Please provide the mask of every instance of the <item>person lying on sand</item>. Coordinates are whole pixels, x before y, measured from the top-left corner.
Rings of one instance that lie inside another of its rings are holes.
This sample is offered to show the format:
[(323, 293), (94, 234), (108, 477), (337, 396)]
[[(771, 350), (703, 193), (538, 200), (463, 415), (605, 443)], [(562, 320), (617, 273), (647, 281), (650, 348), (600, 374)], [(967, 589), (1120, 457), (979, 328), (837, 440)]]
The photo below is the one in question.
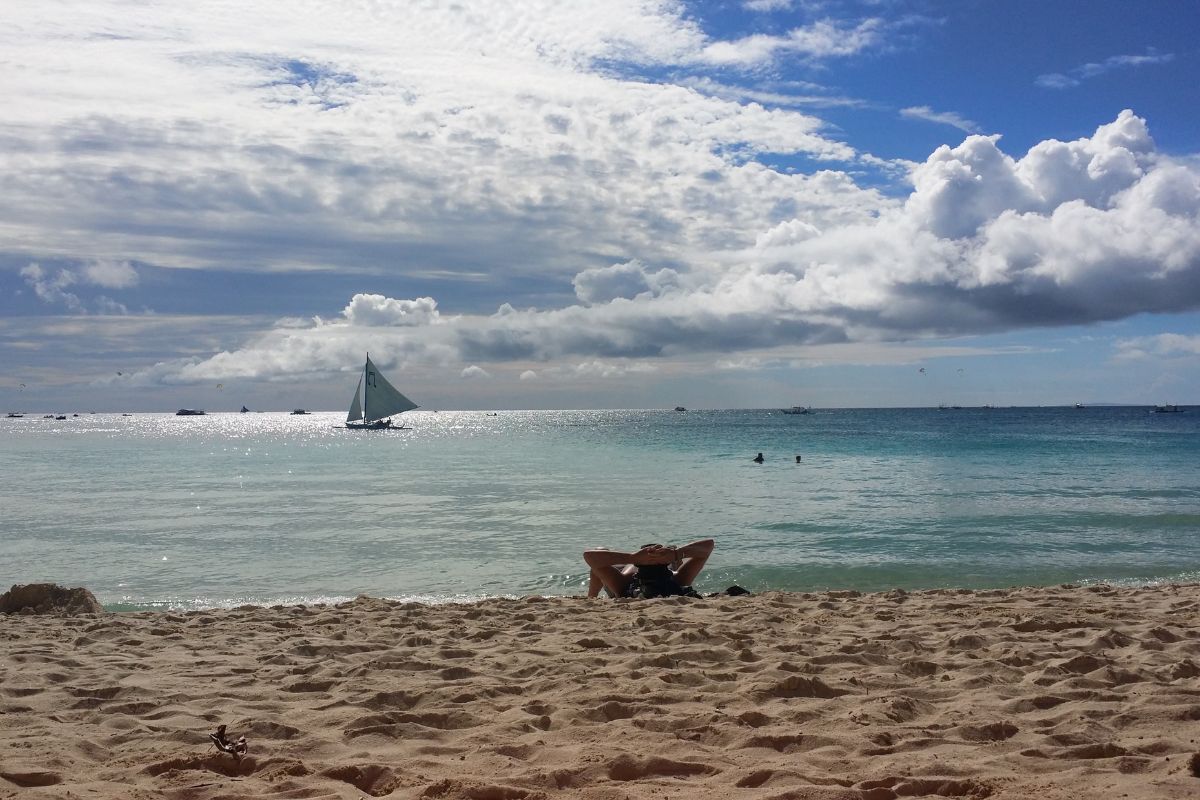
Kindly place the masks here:
[(647, 598), (678, 595), (699, 596), (692, 588), (692, 584), (703, 568), (715, 545), (713, 539), (702, 539), (678, 548), (655, 543), (644, 545), (636, 552), (630, 553), (601, 549), (591, 549), (584, 552), (583, 557), (590, 569), (588, 598), (597, 597), (602, 588), (613, 597)]

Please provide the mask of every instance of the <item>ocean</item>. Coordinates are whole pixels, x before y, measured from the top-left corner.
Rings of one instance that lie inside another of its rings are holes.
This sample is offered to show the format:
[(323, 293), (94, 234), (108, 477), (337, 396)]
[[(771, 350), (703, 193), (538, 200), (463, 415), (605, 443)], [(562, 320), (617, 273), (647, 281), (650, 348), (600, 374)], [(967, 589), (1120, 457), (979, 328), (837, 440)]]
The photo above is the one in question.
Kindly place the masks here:
[(1142, 406), (1085, 408), (819, 409), (808, 415), (784, 415), (778, 409), (677, 412), (658, 410), (411, 412), (400, 417), (411, 430), (367, 432), (339, 428), (345, 413), (255, 413), (178, 417), (172, 414), (87, 414), (60, 421), (33, 416), (0, 420), (0, 589), (16, 583), (49, 582), (89, 588), (108, 609), (182, 609), (344, 601), (359, 594), (434, 602), (508, 596), (582, 594), (587, 576), (580, 554), (586, 548), (634, 549), (648, 541), (676, 545), (711, 536), (718, 545), (696, 588), (715, 592), (735, 583), (752, 590), (976, 588), (1104, 582), (1131, 584), (1200, 580), (1200, 409), (1162, 415)]

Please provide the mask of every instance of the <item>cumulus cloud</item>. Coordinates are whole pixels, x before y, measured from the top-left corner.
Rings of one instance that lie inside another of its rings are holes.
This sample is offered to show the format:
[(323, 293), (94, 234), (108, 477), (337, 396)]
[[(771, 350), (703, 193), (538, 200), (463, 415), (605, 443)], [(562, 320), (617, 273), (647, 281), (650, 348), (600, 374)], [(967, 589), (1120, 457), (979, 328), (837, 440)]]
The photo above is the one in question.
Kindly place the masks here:
[(580, 301), (588, 305), (606, 303), (618, 298), (633, 299), (642, 295), (657, 296), (679, 286), (679, 275), (676, 271), (665, 268), (651, 273), (640, 261), (634, 260), (629, 262), (608, 267), (588, 269), (576, 275), (573, 281), (576, 294)]
[(476, 365), (470, 365), (462, 370), (460, 377), (467, 379), (483, 379), (492, 378), (491, 374), (482, 368)]
[(127, 261), (94, 261), (82, 266), (82, 272), (83, 278), (90, 283), (103, 287), (121, 289), (135, 286), (139, 280), (138, 271)]
[[(237, 5), (224, 20), (186, 4), (172, 11), (170, 25), (152, 5), (132, 14), (122, 2), (67, 0), (66, 5), (22, 4), (3, 38), (6, 59), (0, 84), (6, 115), (0, 210), (10, 261), (29, 264), (20, 275), (40, 301), (73, 310), (124, 311), (120, 290), (138, 285), (140, 265), (362, 275), (363, 286), (419, 285), (411, 298), (359, 292), (330, 320), (289, 321), (207, 358), (166, 365), (154, 374), (178, 381), (249, 375), (268, 377), (342, 368), (359, 360), (364, 345), (398, 363), (464, 368), (516, 361), (546, 377), (565, 365), (643, 363), (699, 352), (737, 359), (771, 347), (991, 332), (1192, 309), (1200, 305), (1198, 165), (1157, 151), (1146, 123), (1128, 110), (1081, 140), (1040, 142), (1024, 153), (1006, 153), (998, 136), (971, 135), (912, 166), (908, 195), (860, 187), (846, 168), (881, 165), (833, 136), (816, 116), (684, 85), (621, 78), (625, 65), (656, 71), (763, 67), (778, 59), (842, 59), (886, 44), (885, 22), (821, 20), (781, 34), (714, 40), (676, 3), (496, 2), (479, 13), (409, 13), (389, 5), (310, 4), (302, 15), (270, 2)], [(464, 313), (436, 288), (449, 285), (494, 289), (474, 305), (496, 313)], [(1170, 58), (1153, 52), (1066, 72), (1075, 79)], [(777, 153), (827, 167), (793, 175), (761, 163)], [(976, 130), (963, 116), (914, 106), (908, 115)], [(231, 31), (271, 31), (271, 42), (250, 34), (231, 43)]]
[(437, 303), (433, 298), (424, 297), (413, 300), (399, 300), (376, 294), (361, 294), (355, 294), (341, 314), (350, 325), (361, 326), (421, 326), (435, 324), (440, 321), (440, 315), (437, 309)]
[[(1089, 137), (1070, 142), (1043, 141), (1019, 157), (1003, 152), (997, 136), (969, 136), (957, 147), (941, 147), (913, 169), (911, 195), (899, 201), (879, 201), (874, 215), (837, 217), (805, 207), (801, 216), (761, 229), (750, 244), (689, 264), (687, 273), (651, 268), (636, 260), (579, 272), (574, 281), (579, 303), (547, 310), (503, 308), (497, 314), (438, 317), (434, 299), (398, 300), (376, 295), (355, 295), (342, 320), (301, 330), (278, 329), (240, 351), (221, 355), (188, 369), (209, 377), (248, 365), (267, 372), (335, 367), (356, 360), (353, 336), (370, 334), (372, 353), (385, 349), (399, 362), (465, 365), (538, 361), (537, 375), (552, 378), (610, 376), (653, 368), (657, 360), (716, 353), (727, 368), (779, 346), (898, 341), (1110, 320), (1148, 312), (1177, 312), (1200, 308), (1200, 168), (1158, 152), (1145, 122), (1127, 110)], [(1127, 353), (1152, 351), (1144, 344), (1126, 346)]]
[(529, 381), (536, 380), (538, 377), (537, 373), (533, 370), (523, 370), (519, 376), (519, 380), (524, 381)]
[(1054, 89), (1065, 89), (1077, 86), (1084, 81), (1120, 69), (1166, 63), (1174, 59), (1174, 53), (1159, 53), (1152, 48), (1144, 55), (1116, 55), (1099, 62), (1086, 63), (1063, 73), (1050, 73), (1039, 75), (1035, 80), (1035, 84), (1043, 88)]

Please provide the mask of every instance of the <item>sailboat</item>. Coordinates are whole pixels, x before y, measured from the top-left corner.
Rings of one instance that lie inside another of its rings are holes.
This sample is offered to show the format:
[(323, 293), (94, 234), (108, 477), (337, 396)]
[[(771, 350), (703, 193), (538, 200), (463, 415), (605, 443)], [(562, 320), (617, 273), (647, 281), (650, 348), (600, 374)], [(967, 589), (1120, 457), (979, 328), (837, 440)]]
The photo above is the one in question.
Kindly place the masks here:
[(355, 391), (346, 421), (346, 428), (366, 430), (379, 430), (392, 428), (392, 421), (390, 417), (419, 407), (393, 387), (378, 370), (372, 362), (368, 353), (364, 369)]

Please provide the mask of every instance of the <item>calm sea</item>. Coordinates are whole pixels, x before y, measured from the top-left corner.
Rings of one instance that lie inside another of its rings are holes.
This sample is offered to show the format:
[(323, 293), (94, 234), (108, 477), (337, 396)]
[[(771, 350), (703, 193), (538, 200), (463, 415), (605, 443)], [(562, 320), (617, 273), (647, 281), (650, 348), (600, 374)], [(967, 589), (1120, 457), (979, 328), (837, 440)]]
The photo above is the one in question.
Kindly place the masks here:
[(709, 592), (735, 583), (753, 589), (986, 587), (1077, 582), (1150, 582), (1200, 579), (1200, 409), (1164, 415), (1133, 407), (1085, 408), (819, 410), (809, 415), (784, 415), (777, 410), (412, 412), (402, 417), (412, 430), (364, 432), (339, 429), (343, 414), (84, 415), (63, 420), (0, 418), (0, 585), (46, 581), (88, 586), (108, 608), (202, 607), (345, 600), (358, 594), (435, 601), (503, 595), (580, 593), (586, 578), (579, 552), (588, 547), (632, 548), (650, 541), (678, 544), (713, 536), (718, 546), (697, 588)]

